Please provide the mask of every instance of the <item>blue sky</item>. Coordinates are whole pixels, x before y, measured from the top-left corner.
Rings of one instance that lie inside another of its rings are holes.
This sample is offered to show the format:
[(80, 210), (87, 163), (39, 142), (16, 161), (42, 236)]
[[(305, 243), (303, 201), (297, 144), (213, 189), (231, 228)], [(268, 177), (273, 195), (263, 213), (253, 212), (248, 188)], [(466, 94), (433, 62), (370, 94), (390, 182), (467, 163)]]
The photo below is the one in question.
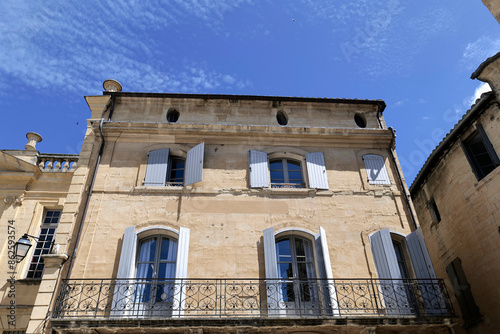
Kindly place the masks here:
[(83, 95), (102, 95), (102, 82), (109, 77), (121, 81), (124, 91), (269, 95), (371, 99), (382, 99), (388, 104), (384, 114), (387, 124), (397, 130), (397, 150), (407, 182), (411, 183), (431, 151), (470, 106), (482, 83), (469, 77), (480, 63), (500, 50), (500, 30), (497, 22), (481, 1), (354, 0), (350, 1), (183, 0), (99, 1), (18, 1), (0, 2), (0, 109), (3, 115), (0, 137), (1, 149), (22, 149), (26, 143), (25, 134), (31, 131), (41, 133), (43, 140), (37, 147), (42, 153), (79, 153), (89, 112)]

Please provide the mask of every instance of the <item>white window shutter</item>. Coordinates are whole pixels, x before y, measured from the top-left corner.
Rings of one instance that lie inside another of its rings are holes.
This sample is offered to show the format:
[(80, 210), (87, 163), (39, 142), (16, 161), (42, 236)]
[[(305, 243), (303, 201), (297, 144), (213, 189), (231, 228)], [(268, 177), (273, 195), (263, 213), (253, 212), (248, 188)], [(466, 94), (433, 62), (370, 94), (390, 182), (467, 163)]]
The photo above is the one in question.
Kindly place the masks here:
[(186, 288), (184, 280), (187, 276), (188, 257), (189, 251), (190, 229), (182, 227), (180, 227), (179, 232), (178, 239), (177, 254), (175, 274), (176, 279), (175, 284), (176, 292), (178, 288), (179, 293), (174, 295), (173, 315), (181, 317), (184, 313), (185, 303), (185, 298)]
[(130, 315), (131, 310), (129, 306), (133, 301), (133, 291), (135, 291), (135, 262), (137, 242), (137, 237), (135, 231), (135, 226), (131, 226), (126, 228), (123, 239), (122, 244), (115, 288), (114, 290), (111, 317), (122, 317)]
[(249, 150), (249, 180), (250, 188), (265, 188), (269, 187), (269, 177), (268, 158), (267, 153), (259, 151), (253, 150)]
[(399, 268), (394, 249), (393, 243), (388, 229), (384, 229), (374, 233), (370, 237), (370, 242), (378, 276), (380, 278), (386, 278), (401, 279), (402, 277)]
[(372, 184), (390, 185), (390, 180), (385, 164), (384, 158), (381, 156), (373, 154), (368, 154), (363, 156), (364, 161), (369, 183)]
[(436, 277), (430, 258), (420, 227), (415, 231), (406, 236), (406, 240), (408, 251), (410, 255), (413, 267), (415, 274), (418, 279), (432, 279), (436, 278)]
[(121, 249), (120, 258), (117, 275), (117, 278), (135, 278), (135, 261), (137, 242), (137, 237), (135, 233), (135, 226), (131, 226), (126, 229), (124, 235)]
[(149, 152), (148, 160), (144, 185), (147, 186), (164, 186), (166, 182), (168, 166), (169, 149), (168, 148), (164, 149), (154, 150)]
[(281, 300), (279, 288), (280, 286), (278, 278), (278, 272), (276, 252), (276, 248), (273, 227), (264, 230), (263, 233), (264, 250), (265, 260), (265, 266), (267, 289), (266, 288), (267, 295), (267, 299), (268, 315), (276, 315), (280, 313), (280, 304)]
[(329, 280), (324, 283), (322, 288), (324, 300), (329, 302), (329, 305), (325, 305), (325, 310), (329, 311), (334, 315), (340, 315), (338, 308), (337, 296), (336, 291), (335, 285), (333, 280), (333, 276), (330, 259), (328, 247), (325, 230), (320, 226), (319, 229), (319, 233), (315, 235), (315, 244), (319, 274), (319, 278), (325, 278)]
[(185, 186), (190, 185), (194, 183), (202, 181), (203, 164), (204, 154), (204, 143), (201, 143), (188, 151), (186, 161), (184, 183)]
[(323, 152), (314, 152), (312, 153), (306, 154), (307, 171), (308, 175), (309, 184), (309, 188), (324, 189), (329, 189), (324, 158)]

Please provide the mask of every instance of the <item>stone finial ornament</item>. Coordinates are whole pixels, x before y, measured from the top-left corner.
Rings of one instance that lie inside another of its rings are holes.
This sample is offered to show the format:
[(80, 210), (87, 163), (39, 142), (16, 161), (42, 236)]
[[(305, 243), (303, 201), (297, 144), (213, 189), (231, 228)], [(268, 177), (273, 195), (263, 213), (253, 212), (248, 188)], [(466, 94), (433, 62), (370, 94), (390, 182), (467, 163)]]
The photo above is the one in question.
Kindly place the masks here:
[(36, 145), (37, 143), (42, 141), (42, 136), (34, 132), (30, 132), (26, 134), (27, 139), (29, 140), (27, 144), (25, 145), (25, 149), (33, 151), (36, 150)]
[(120, 83), (118, 81), (111, 79), (107, 79), (109, 80), (105, 80), (103, 84), (103, 88), (108, 92), (120, 92), (122, 91), (122, 87)]

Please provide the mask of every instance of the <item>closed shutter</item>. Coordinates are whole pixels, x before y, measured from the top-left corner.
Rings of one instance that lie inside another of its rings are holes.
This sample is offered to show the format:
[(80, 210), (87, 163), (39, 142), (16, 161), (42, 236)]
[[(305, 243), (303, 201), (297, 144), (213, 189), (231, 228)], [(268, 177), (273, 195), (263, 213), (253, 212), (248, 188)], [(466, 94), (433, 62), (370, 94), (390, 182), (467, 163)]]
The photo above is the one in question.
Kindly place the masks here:
[(319, 277), (327, 280), (321, 282), (321, 293), (325, 302), (324, 309), (331, 315), (340, 315), (338, 308), (337, 296), (334, 282), (329, 253), (325, 230), (320, 225), (319, 229), (319, 233), (315, 235), (315, 247), (316, 249)]
[(324, 189), (329, 189), (324, 158), (323, 152), (315, 152), (313, 153), (306, 154), (307, 171), (308, 175), (309, 184), (309, 188)]
[(385, 164), (383, 157), (373, 154), (368, 154), (363, 156), (364, 161), (369, 183), (374, 184), (389, 185), (390, 181)]
[(184, 184), (185, 186), (190, 185), (194, 183), (202, 181), (203, 164), (204, 150), (204, 143), (201, 143), (188, 151), (187, 155), (185, 171), (185, 177)]
[(263, 233), (264, 250), (265, 262), (266, 282), (267, 286), (266, 290), (267, 294), (267, 301), (268, 315), (276, 315), (280, 313), (280, 302), (282, 299), (280, 296), (278, 274), (276, 251), (276, 248), (273, 227), (264, 230)]
[(187, 276), (188, 256), (189, 252), (190, 230), (191, 229), (180, 227), (179, 231), (178, 240), (177, 257), (176, 261), (175, 278), (175, 290), (180, 292), (174, 295), (173, 316), (183, 316), (185, 307), (185, 300), (186, 288), (184, 280)]
[(269, 187), (269, 177), (268, 158), (267, 153), (259, 151), (253, 150), (249, 150), (249, 182), (250, 188), (265, 188)]
[(135, 231), (135, 226), (129, 226), (125, 231), (122, 244), (118, 269), (117, 274), (117, 278), (113, 296), (113, 302), (111, 308), (111, 317), (122, 317), (131, 315), (132, 309), (129, 305), (133, 305), (133, 290), (134, 292), (136, 287), (135, 278), (135, 262), (137, 242), (137, 237)]
[(166, 183), (168, 166), (169, 148), (165, 149), (162, 149), (150, 151), (149, 153), (145, 179), (144, 184), (146, 186), (164, 186)]

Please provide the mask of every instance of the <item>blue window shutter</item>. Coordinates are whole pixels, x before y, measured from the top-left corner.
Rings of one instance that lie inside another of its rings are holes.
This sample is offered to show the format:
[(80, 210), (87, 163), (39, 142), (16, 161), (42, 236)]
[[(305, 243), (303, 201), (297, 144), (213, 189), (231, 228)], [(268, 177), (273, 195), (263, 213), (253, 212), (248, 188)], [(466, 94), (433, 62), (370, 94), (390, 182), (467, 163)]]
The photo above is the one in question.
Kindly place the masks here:
[(388, 229), (384, 229), (374, 233), (370, 237), (370, 242), (378, 276), (380, 278), (386, 278), (401, 279), (402, 277), (399, 268), (390, 233)]
[(280, 287), (279, 280), (275, 280), (278, 278), (278, 273), (276, 252), (276, 248), (273, 227), (264, 230), (263, 233), (264, 250), (265, 262), (265, 266), (267, 289), (266, 288), (267, 295), (267, 299), (268, 315), (276, 315), (280, 313), (280, 303), (282, 300), (279, 289)]
[(306, 154), (307, 171), (308, 175), (309, 184), (309, 188), (324, 189), (329, 189), (324, 158), (323, 152), (314, 152), (312, 153)]
[(338, 308), (337, 296), (334, 282), (328, 247), (325, 230), (320, 226), (319, 229), (319, 233), (315, 235), (315, 245), (317, 257), (318, 268), (319, 274), (319, 278), (325, 278), (329, 281), (325, 281), (322, 288), (323, 294), (323, 300), (329, 305), (324, 305), (326, 310), (334, 315), (340, 315)]
[(421, 279), (432, 279), (436, 278), (436, 277), (430, 258), (420, 227), (417, 230), (409, 234), (406, 238), (407, 247), (409, 252), (416, 278)]
[(204, 154), (204, 143), (201, 143), (188, 151), (186, 160), (185, 173), (184, 184), (185, 186), (190, 185), (194, 183), (202, 181), (203, 164)]
[(180, 227), (178, 239), (178, 244), (176, 264), (176, 272), (175, 274), (176, 278), (186, 278), (187, 276), (188, 257), (189, 249), (190, 229), (186, 228)]
[(267, 153), (259, 151), (253, 150), (249, 150), (249, 184), (251, 188), (265, 188), (269, 187), (269, 177), (268, 158)]
[(145, 179), (144, 184), (146, 186), (164, 186), (166, 182), (167, 176), (168, 164), (169, 150), (168, 148), (162, 149), (150, 151), (149, 153)]
[(369, 183), (372, 184), (390, 185), (390, 181), (385, 164), (383, 157), (373, 154), (368, 154), (363, 156), (364, 161)]

